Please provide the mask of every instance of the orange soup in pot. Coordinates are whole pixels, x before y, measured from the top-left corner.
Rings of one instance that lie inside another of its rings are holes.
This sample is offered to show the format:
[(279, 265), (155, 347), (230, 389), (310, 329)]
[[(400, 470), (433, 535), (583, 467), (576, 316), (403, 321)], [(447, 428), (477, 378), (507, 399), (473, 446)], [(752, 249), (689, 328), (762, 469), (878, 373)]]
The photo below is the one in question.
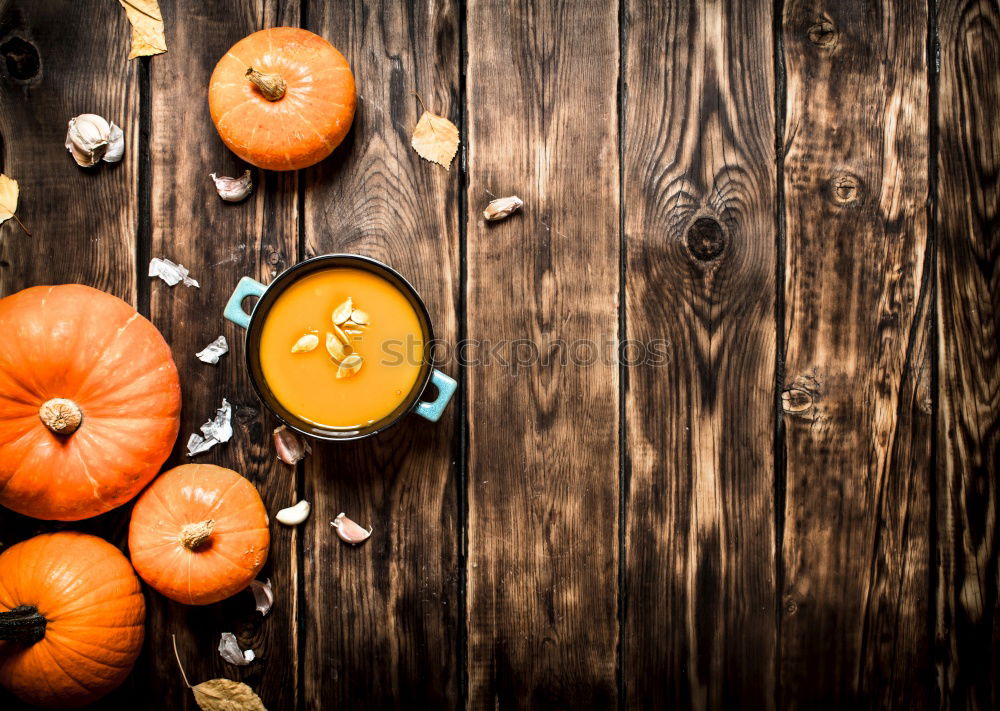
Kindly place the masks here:
[(265, 316), (259, 345), (260, 363), (267, 386), (278, 401), (292, 413), (306, 421), (328, 428), (351, 429), (368, 426), (388, 416), (409, 396), (420, 375), (424, 344), (419, 318), (406, 296), (381, 276), (362, 269), (339, 267), (314, 272), (294, 282), (279, 295)]

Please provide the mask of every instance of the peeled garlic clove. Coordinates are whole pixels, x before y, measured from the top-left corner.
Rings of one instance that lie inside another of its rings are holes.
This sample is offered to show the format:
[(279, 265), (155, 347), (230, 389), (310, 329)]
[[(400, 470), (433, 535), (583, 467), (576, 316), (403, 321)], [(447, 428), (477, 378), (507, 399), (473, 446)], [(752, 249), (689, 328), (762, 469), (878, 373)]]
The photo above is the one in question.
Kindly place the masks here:
[(291, 353), (309, 352), (315, 349), (319, 342), (318, 335), (310, 333), (301, 336), (291, 348)]
[(250, 170), (246, 170), (243, 175), (238, 178), (233, 177), (217, 176), (216, 173), (209, 174), (214, 182), (219, 195), (224, 201), (233, 202), (238, 202), (246, 198), (250, 193), (252, 189), (251, 175)]
[(65, 146), (78, 164), (83, 167), (91, 167), (99, 163), (108, 151), (109, 143), (112, 133), (111, 125), (103, 117), (93, 114), (83, 114), (70, 119), (65, 142)]
[(344, 345), (339, 338), (332, 333), (326, 333), (326, 348), (329, 354), (335, 361), (339, 363), (345, 359), (346, 353), (344, 349)]
[(124, 134), (121, 128), (116, 125), (112, 122), (110, 125), (110, 133), (107, 142), (107, 149), (103, 157), (103, 162), (114, 163), (118, 162), (122, 159), (124, 152)]
[(372, 532), (373, 528), (365, 529), (350, 519), (342, 511), (331, 524), (336, 530), (338, 537), (344, 541), (351, 544), (358, 544), (362, 543), (369, 538)]
[(265, 583), (258, 580), (251, 580), (250, 587), (255, 599), (256, 610), (264, 616), (269, 612), (273, 604), (274, 596), (272, 585), (270, 579), (267, 579)]
[(337, 370), (336, 377), (338, 379), (349, 377), (357, 373), (362, 368), (363, 360), (358, 354), (352, 354), (344, 359)]
[(273, 431), (274, 444), (278, 458), (285, 463), (292, 465), (304, 458), (311, 450), (309, 444), (296, 432), (283, 425)]
[(484, 211), (483, 216), (488, 221), (495, 221), (503, 219), (520, 209), (523, 205), (523, 201), (518, 196), (509, 196), (511, 197), (498, 198), (490, 202)]
[(351, 321), (358, 325), (367, 325), (369, 322), (369, 317), (367, 313), (361, 310), (356, 309), (352, 311), (350, 318)]
[(306, 520), (311, 510), (311, 504), (307, 501), (303, 500), (290, 507), (280, 510), (275, 516), (276, 520), (281, 523), (288, 526), (294, 526), (300, 524)]
[(336, 307), (332, 313), (332, 320), (335, 325), (339, 325), (342, 324), (350, 318), (352, 311), (352, 300), (349, 296), (346, 301)]

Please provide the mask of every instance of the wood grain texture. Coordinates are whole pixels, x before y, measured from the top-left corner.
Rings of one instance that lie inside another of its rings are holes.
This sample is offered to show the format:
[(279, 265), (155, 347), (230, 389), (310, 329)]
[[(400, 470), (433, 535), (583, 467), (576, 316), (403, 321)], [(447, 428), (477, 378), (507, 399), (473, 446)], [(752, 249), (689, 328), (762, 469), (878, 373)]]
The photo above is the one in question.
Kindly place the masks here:
[(944, 0), (939, 4), (938, 27), (940, 42), (939, 105), (936, 119), (939, 128), (937, 225), (938, 253), (939, 412), (938, 421), (936, 644), (937, 675), (941, 708), (994, 709), (1000, 706), (1000, 495), (998, 480), (998, 454), (1000, 450), (1000, 224), (1000, 76), (1000, 6), (995, 2)]
[[(298, 23), (298, 2), (248, 1), (223, 3), (161, 2), (169, 52), (151, 59), (151, 125), (152, 231), (150, 256), (164, 257), (186, 266), (202, 288), (170, 287), (158, 279), (151, 281), (151, 317), (172, 347), (181, 377), (183, 402), (181, 433), (169, 466), (190, 461), (184, 449), (188, 436), (211, 416), (224, 398), (233, 404), (233, 439), (197, 457), (197, 461), (231, 467), (255, 484), (271, 514), (297, 500), (295, 469), (276, 461), (270, 434), (277, 423), (262, 407), (251, 387), (244, 366), (243, 331), (222, 318), (222, 309), (240, 277), (250, 275), (265, 283), (297, 258), (297, 175), (253, 171), (254, 193), (241, 204), (224, 203), (218, 196), (208, 174), (239, 175), (247, 167), (224, 147), (210, 120), (206, 96), (209, 77), (221, 54), (242, 37), (263, 27)], [(297, 702), (297, 531), (272, 522), (270, 559), (259, 577), (273, 580), (277, 600), (269, 616), (261, 619), (249, 590), (219, 604), (203, 607), (184, 607), (149, 590), (145, 664), (133, 675), (133, 682), (145, 697), (155, 697), (164, 709), (196, 709), (191, 692), (178, 682), (169, 642), (174, 633), (191, 683), (221, 676), (247, 682), (271, 709), (293, 708)], [(226, 663), (217, 652), (221, 632), (235, 632), (243, 647), (252, 647), (260, 660), (241, 668)], [(231, 351), (216, 365), (203, 364), (193, 355), (221, 334), (227, 337)]]
[[(469, 431), (468, 604), (469, 705), (473, 708), (609, 708), (616, 703), (619, 379), (614, 356), (617, 340), (619, 291), (619, 189), (616, 97), (619, 65), (617, 8), (613, 4), (485, 1), (470, 2), (467, 12), (468, 190), (468, 335), (474, 345), (467, 354)], [(498, 224), (484, 224), (480, 211), (494, 197), (516, 194), (525, 201), (524, 211)], [(546, 356), (559, 340), (564, 351), (525, 366), (535, 348)]]
[(655, 357), (655, 343), (667, 356), (628, 367), (625, 405), (628, 463), (624, 680), (627, 706), (635, 708), (773, 708), (776, 637), (773, 482), (776, 268), (774, 95), (771, 2), (667, 3), (637, 1), (627, 4), (623, 189), (626, 260), (626, 321), (631, 353)]
[[(112, 2), (90, 9), (77, 2), (68, 5), (27, 0), (0, 0), (0, 171), (19, 181), (20, 197), (17, 214), (31, 233), (29, 238), (12, 219), (0, 226), (0, 294), (4, 296), (31, 285), (81, 282), (109, 292), (135, 305), (136, 293), (135, 256), (138, 204), (133, 198), (137, 187), (139, 122), (138, 62), (127, 62), (130, 30), (121, 8)], [(122, 162), (91, 169), (79, 168), (64, 148), (68, 120), (82, 113), (99, 113), (123, 128), (127, 147)], [(102, 27), (99, 37), (80, 30), (83, 26)]]
[(787, 85), (784, 179), (786, 225), (784, 422), (787, 469), (782, 552), (783, 578), (780, 641), (780, 692), (784, 708), (924, 708), (933, 700), (928, 650), (931, 412), (926, 201), (928, 194), (926, 7), (910, 2), (787, 2), (782, 22)]
[[(304, 531), (304, 699), (306, 708), (337, 707), (363, 709), (458, 707), (460, 695), (458, 565), (457, 469), (454, 458), (459, 410), (454, 403), (436, 425), (411, 414), (394, 427), (364, 442), (317, 444), (305, 464), (305, 497), (313, 503), (311, 526)], [(351, 133), (330, 159), (305, 172), (305, 256), (336, 252), (362, 253), (389, 264), (409, 279), (428, 305), (437, 338), (453, 344), (457, 332), (458, 266), (458, 175), (421, 160), (408, 144), (421, 110), (415, 91), (432, 110), (457, 120), (460, 111), (457, 90), (460, 69), (458, 9), (454, 2), (358, 2), (340, 8), (311, 3), (307, 27), (328, 39), (345, 54), (355, 75), (359, 96), (358, 111)], [(338, 539), (329, 523), (341, 512), (375, 531), (363, 546), (351, 547)], [(452, 361), (438, 366), (455, 375)]]

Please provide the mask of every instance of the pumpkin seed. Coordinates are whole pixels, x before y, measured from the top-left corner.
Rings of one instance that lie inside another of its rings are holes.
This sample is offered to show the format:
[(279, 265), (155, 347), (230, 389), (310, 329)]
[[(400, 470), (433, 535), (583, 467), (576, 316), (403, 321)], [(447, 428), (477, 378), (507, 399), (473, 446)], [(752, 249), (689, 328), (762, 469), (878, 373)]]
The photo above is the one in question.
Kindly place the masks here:
[(350, 318), (355, 324), (362, 325), (367, 325), (369, 322), (369, 317), (367, 313), (363, 311), (358, 309), (354, 309), (351, 314)]
[(330, 356), (338, 363), (345, 359), (345, 353), (344, 348), (340, 340), (332, 333), (326, 333), (326, 348)]
[(318, 336), (316, 334), (308, 333), (298, 339), (291, 349), (291, 353), (309, 352), (315, 349), (319, 342)]
[(348, 320), (351, 316), (353, 307), (351, 296), (347, 300), (335, 308), (332, 314), (332, 320), (335, 325), (339, 325)]
[(336, 376), (338, 379), (342, 378), (351, 377), (359, 371), (363, 363), (361, 355), (353, 354), (345, 358), (338, 369)]
[(350, 339), (342, 329), (338, 325), (334, 324), (333, 327), (334, 332), (336, 335), (344, 345), (350, 345)]

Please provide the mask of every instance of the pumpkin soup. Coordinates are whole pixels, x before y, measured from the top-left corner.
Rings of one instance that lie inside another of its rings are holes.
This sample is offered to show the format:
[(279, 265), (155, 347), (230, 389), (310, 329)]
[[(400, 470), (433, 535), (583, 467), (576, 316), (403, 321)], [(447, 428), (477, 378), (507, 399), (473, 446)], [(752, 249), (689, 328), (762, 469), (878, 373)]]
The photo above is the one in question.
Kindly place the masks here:
[(259, 346), (261, 369), (271, 393), (290, 413), (324, 428), (353, 429), (368, 426), (388, 416), (407, 398), (419, 377), (423, 355), (423, 338), (419, 317), (405, 295), (383, 277), (359, 268), (330, 268), (299, 278), (279, 295), (265, 317)]

